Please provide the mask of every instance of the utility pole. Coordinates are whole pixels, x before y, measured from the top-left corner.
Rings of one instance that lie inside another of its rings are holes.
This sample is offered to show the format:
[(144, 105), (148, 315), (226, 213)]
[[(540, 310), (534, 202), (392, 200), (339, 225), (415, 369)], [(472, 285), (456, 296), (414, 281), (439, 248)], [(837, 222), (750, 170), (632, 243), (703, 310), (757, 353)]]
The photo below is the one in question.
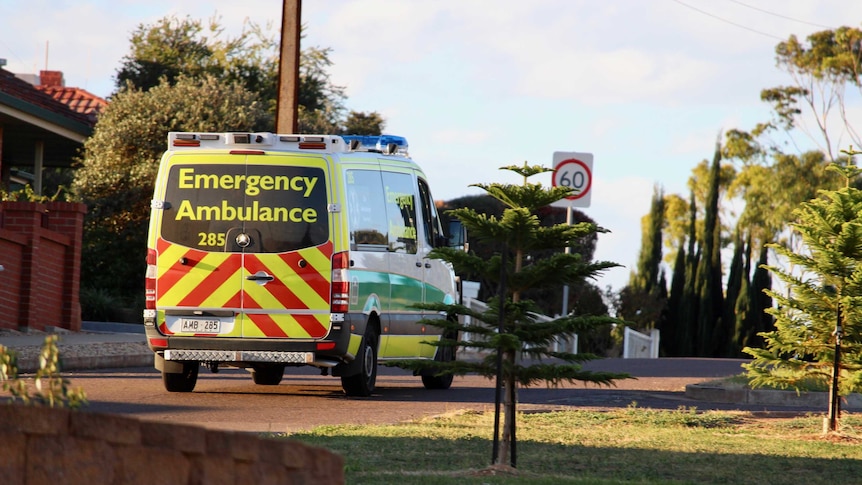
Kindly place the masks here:
[(283, 0), (283, 4), (278, 89), (276, 116), (276, 133), (294, 133), (298, 132), (297, 112), (299, 84), (300, 39), (301, 27), (301, 0)]

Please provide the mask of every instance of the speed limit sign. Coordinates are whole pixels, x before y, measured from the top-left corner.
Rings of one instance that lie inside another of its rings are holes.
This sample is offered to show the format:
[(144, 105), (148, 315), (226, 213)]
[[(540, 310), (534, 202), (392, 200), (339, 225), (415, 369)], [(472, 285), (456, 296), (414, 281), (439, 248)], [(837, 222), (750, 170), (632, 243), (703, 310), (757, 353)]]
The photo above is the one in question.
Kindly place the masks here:
[(593, 158), (592, 153), (560, 152), (553, 152), (553, 175), (552, 184), (555, 188), (559, 186), (572, 188), (574, 192), (569, 196), (551, 205), (562, 207), (589, 207), (590, 201), (592, 180)]

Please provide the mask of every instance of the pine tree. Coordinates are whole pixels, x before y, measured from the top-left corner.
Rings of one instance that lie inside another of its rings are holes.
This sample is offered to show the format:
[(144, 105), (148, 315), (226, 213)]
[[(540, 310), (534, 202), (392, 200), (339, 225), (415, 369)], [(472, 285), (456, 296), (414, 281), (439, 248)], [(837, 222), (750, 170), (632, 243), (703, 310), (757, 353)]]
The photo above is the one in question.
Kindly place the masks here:
[[(793, 272), (774, 266), (767, 266), (768, 271), (785, 283), (789, 291), (785, 294), (770, 290), (765, 291), (778, 305), (767, 310), (775, 319), (775, 329), (761, 334), (765, 341), (764, 348), (745, 347), (744, 351), (755, 359), (746, 366), (754, 386), (766, 385), (799, 389), (811, 381), (827, 382), (831, 390), (842, 395), (862, 390), (862, 276), (862, 191), (850, 186), (849, 182), (857, 178), (860, 171), (856, 167), (832, 165), (849, 181), (843, 189), (821, 192), (821, 197), (804, 203), (794, 211), (795, 222), (790, 225), (801, 237), (804, 247), (803, 251), (792, 251), (778, 244), (769, 245), (798, 269)], [(840, 378), (836, 389), (831, 378), (836, 350), (840, 346)]]
[[(422, 307), (449, 315), (447, 319), (427, 320), (426, 324), (442, 327), (446, 335), (468, 332), (478, 337), (470, 341), (447, 338), (433, 344), (442, 347), (475, 349), (486, 354), (477, 361), (403, 361), (388, 363), (420, 372), (434, 371), (439, 375), (478, 374), (493, 379), (497, 374), (499, 357), (503, 392), (503, 430), (499, 453), (495, 457), (495, 464), (514, 466), (516, 386), (528, 386), (541, 382), (551, 385), (579, 381), (609, 385), (616, 379), (628, 378), (626, 374), (586, 371), (581, 367), (584, 362), (598, 358), (593, 355), (550, 351), (550, 347), (555, 339), (619, 321), (608, 316), (568, 315), (549, 321), (543, 321), (535, 317), (536, 305), (521, 296), (526, 289), (547, 289), (583, 281), (619, 264), (608, 262), (585, 262), (580, 254), (564, 254), (564, 247), (576, 245), (577, 240), (605, 230), (592, 223), (541, 225), (536, 211), (566, 196), (570, 190), (563, 187), (548, 188), (527, 181), (528, 177), (549, 171), (543, 166), (502, 167), (525, 177), (523, 185), (504, 184), (476, 185), (504, 204), (505, 209), (500, 217), (481, 214), (470, 208), (449, 210), (450, 215), (460, 220), (467, 229), (471, 239), (497, 244), (499, 250), (488, 259), (451, 248), (436, 248), (430, 255), (451, 262), (458, 274), (499, 283), (503, 297), (490, 299), (488, 312), (477, 312), (460, 305), (433, 304)], [(559, 251), (548, 257), (527, 259), (527, 253), (550, 249)], [(457, 315), (470, 316), (472, 323), (468, 325), (457, 322)], [(545, 358), (559, 359), (549, 363)]]

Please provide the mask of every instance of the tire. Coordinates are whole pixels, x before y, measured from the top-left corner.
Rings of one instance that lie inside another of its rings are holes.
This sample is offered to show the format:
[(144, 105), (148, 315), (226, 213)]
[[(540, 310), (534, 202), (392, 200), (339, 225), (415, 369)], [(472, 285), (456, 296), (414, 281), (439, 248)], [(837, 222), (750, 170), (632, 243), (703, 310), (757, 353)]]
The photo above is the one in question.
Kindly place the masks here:
[[(424, 387), (430, 390), (445, 390), (450, 388), (454, 378), (454, 374), (449, 374), (437, 376), (435, 370), (430, 370), (421, 376)], [(445, 347), (439, 347), (434, 361), (447, 362), (451, 362), (455, 360), (456, 347), (447, 346)]]
[(377, 372), (378, 337), (375, 329), (369, 325), (364, 336), (357, 358), (360, 362), (360, 372), (356, 374), (348, 376), (342, 376), (342, 386), (345, 394), (349, 396), (364, 397), (370, 396), (375, 388)]
[(284, 372), (284, 365), (260, 365), (252, 368), (251, 373), (253, 382), (258, 385), (267, 385), (271, 386), (278, 385), (282, 380)]
[(170, 392), (192, 392), (195, 387), (199, 371), (199, 362), (183, 362), (183, 371), (180, 373), (172, 373), (162, 372), (162, 378), (165, 389)]

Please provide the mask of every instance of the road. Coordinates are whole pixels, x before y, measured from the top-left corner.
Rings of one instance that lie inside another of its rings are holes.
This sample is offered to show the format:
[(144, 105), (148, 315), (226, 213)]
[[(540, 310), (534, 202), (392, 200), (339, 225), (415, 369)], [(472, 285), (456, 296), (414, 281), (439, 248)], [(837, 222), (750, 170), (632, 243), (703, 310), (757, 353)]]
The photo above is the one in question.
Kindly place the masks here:
[[(203, 367), (194, 393), (169, 393), (164, 390), (159, 374), (151, 368), (114, 369), (68, 373), (72, 386), (84, 388), (90, 402), (87, 411), (129, 415), (146, 420), (191, 424), (214, 429), (260, 432), (296, 432), (322, 425), (395, 423), (462, 410), (493, 410), (494, 396), (493, 382), (478, 376), (457, 377), (451, 389), (443, 391), (425, 390), (419, 378), (401, 370), (381, 367), (376, 394), (367, 398), (348, 398), (342, 393), (339, 378), (321, 376), (312, 368), (288, 368), (283, 383), (277, 386), (256, 386), (246, 371), (238, 369), (225, 369), (214, 375)], [(589, 363), (588, 369), (630, 373), (638, 378), (620, 381), (613, 388), (567, 384), (560, 388), (533, 387), (519, 390), (519, 410), (540, 410), (626, 407), (636, 403), (639, 408), (676, 409), (682, 406), (700, 409), (739, 409), (757, 411), (802, 411), (798, 408), (785, 409), (694, 401), (684, 395), (685, 385), (739, 373), (739, 361), (720, 359), (673, 359), (639, 360), (608, 359)]]

